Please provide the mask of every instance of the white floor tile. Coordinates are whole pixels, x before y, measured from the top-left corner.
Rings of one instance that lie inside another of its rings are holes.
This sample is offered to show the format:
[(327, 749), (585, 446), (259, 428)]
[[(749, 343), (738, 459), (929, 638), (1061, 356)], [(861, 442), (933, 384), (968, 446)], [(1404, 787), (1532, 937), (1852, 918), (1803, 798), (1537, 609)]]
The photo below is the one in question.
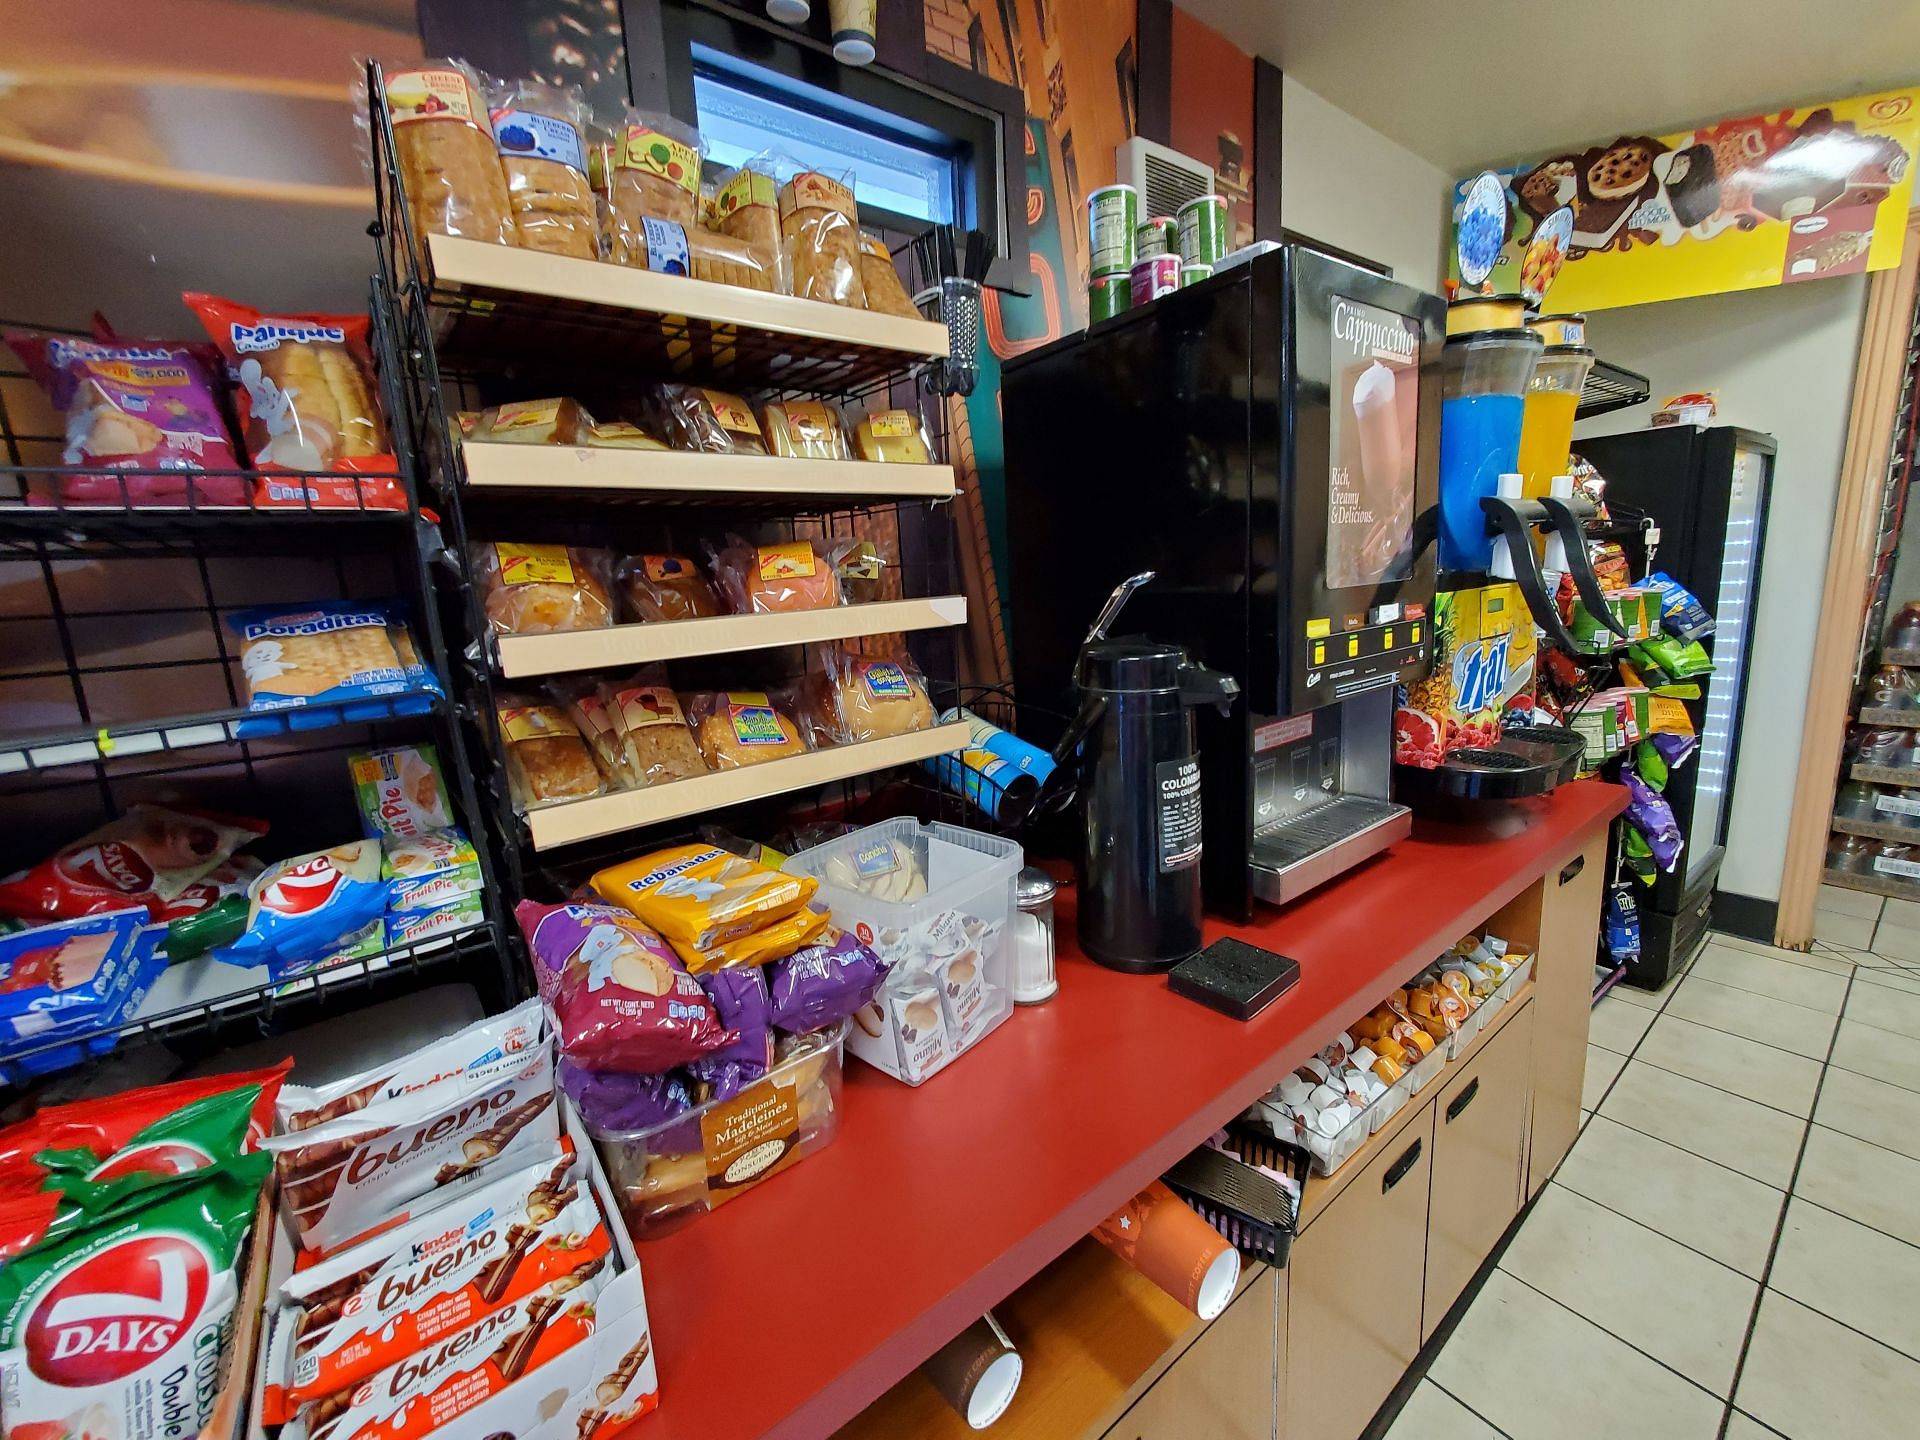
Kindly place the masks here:
[(1784, 1190), (1792, 1174), (1805, 1122), (1781, 1112), (1650, 1065), (1630, 1061), (1617, 1080), (1597, 1113)]
[(1500, 1440), (1501, 1433), (1428, 1379), (1418, 1386), (1401, 1410), (1387, 1434), (1387, 1440)]
[(1737, 1406), (1792, 1440), (1911, 1440), (1920, 1408), (1920, 1365), (1770, 1290), (1763, 1299), (1736, 1397)]
[(1587, 1126), (1556, 1174), (1555, 1182), (1756, 1279), (1763, 1274), (1785, 1199), (1779, 1190), (1601, 1116)]
[(1688, 977), (1663, 1012), (1816, 1060), (1827, 1057), (1835, 1016), (1725, 985), (1695, 974)]
[(1691, 971), (1691, 981), (1704, 979), (1831, 1014), (1839, 1014), (1847, 993), (1847, 977), (1710, 943)]
[(1816, 944), (1815, 948), (1804, 951), (1783, 948), (1722, 932), (1714, 932), (1709, 942), (1711, 946), (1728, 947), (1788, 962), (1842, 974), (1850, 973), (1851, 964), (1839, 950)]
[(1656, 1012), (1662, 1008), (1671, 994), (1677, 982), (1672, 977), (1660, 991), (1646, 991), (1630, 985), (1623, 980), (1609, 990), (1607, 999), (1616, 999), (1640, 1008)]
[(1862, 966), (1856, 970), (1853, 978), (1855, 986), (1869, 986), (1898, 990), (1907, 994), (1920, 995), (1920, 965), (1911, 968), (1883, 965), (1872, 967)]
[[(1920, 930), (1920, 902), (1888, 896), (1884, 900), (1880, 918), (1882, 925), (1911, 930)], [(1823, 908), (1840, 909), (1840, 906), (1825, 906), (1822, 900)]]
[(1863, 962), (1868, 964), (1893, 962), (1910, 965), (1920, 961), (1920, 929), (1883, 925), (1879, 927), (1867, 948), (1876, 959)]
[(1591, 1012), (1589, 1035), (1590, 1042), (1621, 1055), (1628, 1055), (1654, 1020), (1654, 1012), (1607, 996)]
[(1722, 1440), (1776, 1440), (1779, 1434), (1738, 1410), (1730, 1412)]
[(1715, 1440), (1724, 1406), (1711, 1395), (1508, 1274), (1495, 1271), (1431, 1368), (1430, 1378), (1516, 1440)]
[(1660, 1016), (1634, 1053), (1637, 1060), (1699, 1080), (1765, 1105), (1804, 1117), (1811, 1113), (1822, 1067), (1821, 1062), (1671, 1015)]
[(1911, 1038), (1920, 1038), (1920, 995), (1868, 982), (1854, 985), (1846, 1004), (1845, 1013), (1848, 1019)]
[(1795, 1183), (1795, 1195), (1920, 1247), (1920, 1160), (1815, 1124), (1811, 1127)]
[(1832, 1065), (1877, 1079), (1920, 1093), (1920, 1040), (1844, 1019), (1840, 1023), (1831, 1061)]
[(1920, 1249), (1799, 1199), (1790, 1201), (1768, 1286), (1819, 1312), (1876, 1339), (1912, 1359), (1920, 1360), (1920, 1308), (1914, 1307), (1913, 1296), (1920, 1292)]
[(1582, 1092), (1582, 1109), (1589, 1111), (1597, 1108), (1606, 1091), (1626, 1062), (1625, 1057), (1589, 1043)]
[(1816, 909), (1813, 925), (1814, 938), (1842, 945), (1867, 946), (1872, 943), (1876, 921), (1873, 917), (1851, 915)]
[(1846, 915), (1873, 918), (1881, 913), (1884, 897), (1831, 884), (1821, 883), (1816, 899), (1816, 910)]
[(1828, 1067), (1813, 1117), (1817, 1124), (1879, 1145), (1915, 1159), (1920, 1159), (1920, 1094), (1836, 1067)]

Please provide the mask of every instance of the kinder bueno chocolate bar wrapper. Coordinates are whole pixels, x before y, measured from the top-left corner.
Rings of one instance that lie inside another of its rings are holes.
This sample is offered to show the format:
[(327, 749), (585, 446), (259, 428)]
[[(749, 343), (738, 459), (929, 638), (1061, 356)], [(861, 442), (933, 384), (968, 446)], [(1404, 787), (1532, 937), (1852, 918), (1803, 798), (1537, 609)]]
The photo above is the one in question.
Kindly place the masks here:
[(430, 832), (453, 828), (454, 820), (436, 750), (430, 744), (413, 747), (397, 747), (352, 755), (348, 761), (364, 832), (370, 838), (414, 839)]
[(394, 912), (414, 912), (435, 909), (482, 890), (482, 878), (477, 851), (467, 837), (457, 829), (444, 829), (405, 839), (388, 838), (382, 841), (382, 875), (388, 886), (388, 909)]
[(281, 1131), (290, 1133), (309, 1130), (386, 1101), (411, 1095), (438, 1084), (462, 1080), (475, 1081), (518, 1069), (524, 1056), (544, 1041), (545, 1021), (539, 1001), (531, 999), (510, 1011), (483, 1019), (439, 1041), (361, 1073), (318, 1087), (287, 1086), (277, 1105)]
[(267, 965), (274, 980), (298, 974), (327, 960), (385, 915), (387, 892), (380, 875), (380, 849), (371, 839), (281, 861), (269, 866), (248, 888), (250, 915), (241, 937), (214, 952), (217, 959), (239, 966)]
[(240, 848), (267, 833), (266, 822), (205, 814), (152, 804), (134, 804), (120, 817), (59, 849), (52, 857), (0, 885), (0, 913), (32, 921), (80, 916), (138, 906), (157, 919), (162, 909)]
[[(347, 1392), (335, 1394), (304, 1407), (282, 1432), (282, 1440), (409, 1440), (442, 1430), (524, 1377), (559, 1358), (595, 1333), (597, 1297), (610, 1278), (603, 1262), (562, 1276), (531, 1294), (495, 1308), (469, 1326), (389, 1365)], [(465, 1422), (442, 1433), (479, 1435), (486, 1433)]]
[(87, 1437), (92, 1440), (189, 1440), (212, 1418), (238, 1294), (238, 1265), (270, 1161), (262, 1154), (224, 1160), (129, 1211), (13, 1258), (0, 1271), (0, 1413), (8, 1437)]
[(554, 1017), (564, 1057), (588, 1069), (651, 1073), (668, 1070), (734, 1043), (739, 1038), (723, 1026), (708, 995), (684, 969), (660, 936), (633, 915), (609, 906), (592, 904), (543, 905), (523, 900), (515, 912), (532, 954), (539, 987)]
[(554, 1102), (553, 1047), (545, 1042), (521, 1054), (518, 1065), (499, 1073), (476, 1072), (366, 1107), (323, 1125), (268, 1140), (288, 1228), (302, 1249), (325, 1250), (342, 1246), (407, 1213), (410, 1202), (477, 1173), (556, 1152), (560, 1139)]
[(282, 1382), (281, 1415), (346, 1389), (535, 1293), (557, 1296), (584, 1283), (610, 1262), (611, 1238), (584, 1180), (584, 1164), (574, 1155), (523, 1169), (296, 1274), (285, 1283), (270, 1345), (268, 1375)]

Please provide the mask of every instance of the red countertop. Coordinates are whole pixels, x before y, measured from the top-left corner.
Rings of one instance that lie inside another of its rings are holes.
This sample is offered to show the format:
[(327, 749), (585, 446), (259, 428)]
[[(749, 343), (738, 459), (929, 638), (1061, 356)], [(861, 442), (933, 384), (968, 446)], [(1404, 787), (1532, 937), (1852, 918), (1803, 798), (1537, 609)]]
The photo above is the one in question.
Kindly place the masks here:
[(1239, 1022), (1169, 993), (1162, 978), (1111, 973), (1080, 957), (1061, 921), (1058, 996), (1041, 1007), (1022, 1007), (978, 1048), (921, 1087), (909, 1087), (849, 1058), (840, 1135), (830, 1146), (755, 1192), (640, 1249), (661, 1380), (661, 1407), (642, 1427), (651, 1440), (717, 1440), (764, 1435), (820, 1438), (847, 1421), (972, 1320), (1007, 1295), (1414, 971), (1537, 879), (1565, 865), (1626, 802), (1624, 789), (1587, 780), (1518, 807), (1500, 832), (1419, 821), (1409, 841), (1303, 899), (1241, 928), (1209, 920), (1206, 938), (1232, 933), (1300, 960), (1300, 983), (1251, 1022)]

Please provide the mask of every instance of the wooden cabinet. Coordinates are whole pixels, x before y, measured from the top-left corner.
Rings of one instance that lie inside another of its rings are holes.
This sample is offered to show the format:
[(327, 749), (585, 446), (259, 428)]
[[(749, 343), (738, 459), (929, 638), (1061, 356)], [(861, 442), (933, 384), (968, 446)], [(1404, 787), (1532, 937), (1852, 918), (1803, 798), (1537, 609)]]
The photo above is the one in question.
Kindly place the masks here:
[(1538, 955), (1534, 975), (1536, 1011), (1533, 1038), (1533, 1099), (1527, 1195), (1536, 1193), (1567, 1153), (1578, 1134), (1600, 909), (1604, 883), (1606, 838), (1601, 834), (1572, 863), (1542, 880)]
[(1434, 1103), (1432, 1172), (1426, 1248), (1422, 1343), (1432, 1334), (1519, 1210), (1526, 1173), (1529, 1090), (1535, 1005), (1515, 1013), (1441, 1089)]
[(1280, 1385), (1279, 1335), (1283, 1334), (1287, 1292), (1284, 1274), (1266, 1268), (1158, 1381), (1107, 1433), (1106, 1440), (1271, 1440)]
[(1304, 1440), (1341, 1440), (1358, 1435), (1421, 1347), (1421, 1304), (1433, 1138), (1430, 1106), (1423, 1109), (1295, 1240), (1289, 1263), (1284, 1435)]

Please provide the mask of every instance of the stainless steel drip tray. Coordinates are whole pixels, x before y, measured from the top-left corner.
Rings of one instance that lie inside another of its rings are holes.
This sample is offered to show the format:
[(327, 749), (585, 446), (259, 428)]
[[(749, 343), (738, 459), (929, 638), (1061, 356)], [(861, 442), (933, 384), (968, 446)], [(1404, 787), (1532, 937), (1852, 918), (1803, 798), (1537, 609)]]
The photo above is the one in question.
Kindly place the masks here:
[(1375, 798), (1339, 796), (1320, 806), (1273, 825), (1255, 836), (1249, 857), (1249, 881), (1254, 894), (1268, 903), (1283, 904), (1331, 879), (1410, 834), (1412, 813), (1406, 806)]

